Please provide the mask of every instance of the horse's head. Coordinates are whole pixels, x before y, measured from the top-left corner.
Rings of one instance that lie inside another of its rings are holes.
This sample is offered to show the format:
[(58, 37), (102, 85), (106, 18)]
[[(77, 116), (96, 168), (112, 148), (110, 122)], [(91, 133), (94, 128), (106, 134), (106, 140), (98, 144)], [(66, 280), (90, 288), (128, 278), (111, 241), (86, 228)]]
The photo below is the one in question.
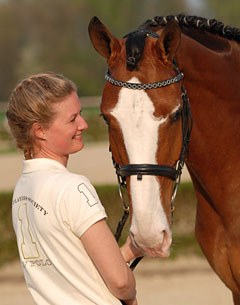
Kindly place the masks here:
[(127, 35), (122, 39), (115, 38), (110, 32), (95, 16), (89, 24), (89, 34), (93, 45), (99, 54), (106, 58), (108, 65), (107, 82), (103, 91), (101, 107), (101, 112), (109, 127), (109, 137), (112, 154), (119, 174), (126, 183), (129, 196), (131, 203), (132, 217), (131, 221), (130, 234), (135, 245), (141, 248), (146, 255), (164, 257), (169, 255), (169, 251), (172, 240), (171, 233), (172, 212), (171, 199), (175, 181), (178, 175), (176, 169), (182, 150), (183, 134), (181, 117), (183, 112), (182, 94), (180, 80), (182, 76), (174, 65), (173, 60), (180, 42), (180, 30), (176, 24), (172, 23), (164, 28), (157, 34), (143, 30), (138, 30)]

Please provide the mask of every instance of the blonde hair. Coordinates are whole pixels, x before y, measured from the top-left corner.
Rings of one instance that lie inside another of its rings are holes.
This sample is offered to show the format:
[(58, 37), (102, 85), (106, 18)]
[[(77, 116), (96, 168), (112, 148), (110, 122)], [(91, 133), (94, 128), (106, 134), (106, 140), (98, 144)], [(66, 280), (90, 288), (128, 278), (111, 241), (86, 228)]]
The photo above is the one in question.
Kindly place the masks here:
[(22, 150), (26, 159), (31, 159), (34, 141), (33, 136), (31, 132), (33, 124), (37, 122), (46, 127), (50, 124), (54, 117), (55, 113), (53, 109), (53, 104), (60, 102), (67, 96), (78, 89), (73, 82), (61, 75), (50, 72), (49, 73), (45, 73), (33, 75), (21, 81), (12, 92), (9, 101), (9, 105), (6, 114), (11, 131), (16, 141), (16, 146)]

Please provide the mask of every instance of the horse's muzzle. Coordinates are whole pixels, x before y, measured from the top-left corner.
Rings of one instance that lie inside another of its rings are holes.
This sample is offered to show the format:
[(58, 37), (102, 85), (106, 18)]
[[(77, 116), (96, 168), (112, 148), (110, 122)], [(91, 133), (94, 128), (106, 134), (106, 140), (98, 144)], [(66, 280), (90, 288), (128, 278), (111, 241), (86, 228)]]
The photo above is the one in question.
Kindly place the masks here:
[(159, 235), (159, 240), (157, 243), (153, 244), (150, 242), (143, 239), (141, 239), (136, 235), (134, 236), (131, 232), (130, 235), (131, 239), (134, 246), (141, 251), (144, 255), (145, 256), (156, 257), (160, 257), (164, 258), (169, 257), (170, 253), (170, 248), (172, 243), (172, 239), (171, 234), (170, 232), (163, 231), (161, 235), (160, 237)]

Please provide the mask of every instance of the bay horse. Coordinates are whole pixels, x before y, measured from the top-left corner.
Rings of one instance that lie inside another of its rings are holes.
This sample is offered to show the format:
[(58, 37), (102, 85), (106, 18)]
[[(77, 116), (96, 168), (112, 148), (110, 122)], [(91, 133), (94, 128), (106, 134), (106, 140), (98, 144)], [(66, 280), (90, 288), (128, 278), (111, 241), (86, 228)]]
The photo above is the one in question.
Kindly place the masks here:
[[(195, 229), (197, 239), (210, 265), (225, 284), (232, 292), (235, 305), (240, 305), (240, 126), (240, 30), (223, 24), (218, 21), (195, 16), (176, 15), (163, 17), (159, 16), (147, 21), (135, 31), (120, 39), (116, 38), (97, 17), (93, 17), (89, 25), (89, 35), (94, 48), (107, 60), (108, 70), (102, 96), (101, 112), (108, 125), (110, 145), (117, 172), (121, 179), (121, 183), (126, 184), (131, 204), (131, 221), (130, 234), (134, 244), (149, 256), (168, 257), (172, 239), (171, 229), (172, 215), (172, 207), (171, 200), (175, 182), (180, 176), (184, 158), (193, 183), (197, 199), (196, 225)], [(189, 98), (191, 113), (188, 105)], [(191, 115), (193, 124), (191, 129)]]

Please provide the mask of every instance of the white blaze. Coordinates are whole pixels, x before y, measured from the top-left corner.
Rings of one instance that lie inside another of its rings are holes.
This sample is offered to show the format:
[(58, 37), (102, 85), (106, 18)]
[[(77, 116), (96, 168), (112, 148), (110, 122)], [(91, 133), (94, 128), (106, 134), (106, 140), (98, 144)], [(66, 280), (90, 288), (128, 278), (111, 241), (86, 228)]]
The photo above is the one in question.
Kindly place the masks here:
[[(156, 118), (153, 114), (155, 110), (152, 101), (144, 90), (134, 90), (122, 88), (119, 93), (119, 98), (115, 108), (110, 112), (117, 120), (121, 128), (126, 149), (130, 164), (142, 164), (147, 163), (152, 164), (156, 164), (156, 155), (158, 147), (162, 143), (158, 143), (158, 134), (159, 126), (165, 122), (168, 118)], [(139, 246), (153, 246), (162, 242), (163, 236), (162, 232), (165, 231), (171, 234), (165, 213), (162, 206), (160, 194), (160, 186), (155, 176), (150, 176), (144, 175), (141, 181), (138, 181), (136, 176), (130, 176), (131, 195), (133, 208), (133, 214), (132, 225), (130, 230)], [(139, 83), (138, 78), (133, 78), (128, 81), (134, 83)]]

